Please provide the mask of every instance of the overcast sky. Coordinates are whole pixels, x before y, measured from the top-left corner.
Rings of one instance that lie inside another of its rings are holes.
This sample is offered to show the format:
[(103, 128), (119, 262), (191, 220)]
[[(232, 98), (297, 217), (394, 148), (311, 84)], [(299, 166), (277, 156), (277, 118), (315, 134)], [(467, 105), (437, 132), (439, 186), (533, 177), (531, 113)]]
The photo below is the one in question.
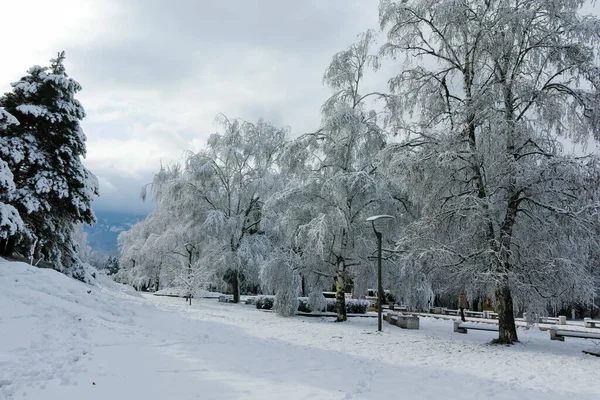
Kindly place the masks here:
[[(62, 49), (67, 52), (66, 71), (84, 86), (79, 98), (88, 113), (82, 125), (88, 137), (86, 166), (99, 177), (101, 196), (94, 203), (95, 211), (147, 212), (154, 205), (141, 202), (139, 195), (142, 185), (149, 183), (161, 164), (180, 160), (185, 150), (198, 151), (204, 144), (206, 137), (217, 129), (214, 120), (218, 113), (255, 122), (260, 117), (279, 125), (291, 126), (293, 136), (313, 130), (319, 126), (319, 109), (330, 93), (322, 84), (322, 75), (332, 56), (352, 44), (360, 32), (378, 27), (378, 0), (25, 0), (0, 0), (0, 30), (2, 58), (0, 65), (0, 92), (4, 92), (34, 64), (44, 65)], [(387, 71), (373, 76), (364, 90), (384, 90), (385, 82), (398, 67), (390, 64)], [(589, 4), (585, 12), (599, 13)]]
[[(330, 92), (322, 85), (322, 75), (332, 56), (353, 43), (360, 32), (377, 27), (378, 0), (52, 0), (1, 0), (0, 36), (11, 40), (3, 40), (0, 67), (0, 91), (4, 92), (33, 65), (45, 65), (59, 50), (65, 50), (67, 73), (84, 86), (79, 98), (88, 113), (82, 125), (88, 137), (86, 166), (99, 177), (101, 194), (94, 204), (96, 211), (117, 210), (142, 213), (153, 207), (138, 200), (141, 186), (149, 182), (161, 164), (179, 160), (185, 150), (197, 150), (202, 147), (206, 137), (216, 130), (215, 116), (219, 113), (254, 121), (261, 117), (278, 125), (290, 126), (294, 135), (317, 129), (319, 122), (319, 108)], [(26, 19), (10, 17), (25, 14)]]

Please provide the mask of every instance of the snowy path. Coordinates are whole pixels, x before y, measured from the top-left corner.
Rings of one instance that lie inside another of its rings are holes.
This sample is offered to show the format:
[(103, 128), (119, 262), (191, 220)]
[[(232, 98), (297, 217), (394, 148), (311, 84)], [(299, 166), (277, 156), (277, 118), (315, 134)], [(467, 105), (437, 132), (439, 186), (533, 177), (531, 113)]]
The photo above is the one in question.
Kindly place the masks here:
[(355, 399), (392, 398), (529, 399), (600, 399), (600, 359), (584, 355), (580, 351), (599, 346), (593, 342), (574, 339), (563, 343), (551, 342), (547, 332), (519, 330), (522, 343), (511, 347), (490, 346), (491, 332), (471, 332), (467, 335), (453, 334), (451, 322), (423, 318), (420, 331), (407, 331), (385, 324), (383, 334), (376, 333), (376, 320), (359, 318), (340, 325), (318, 317), (284, 319), (248, 306), (218, 303), (214, 300), (203, 300), (190, 307), (181, 299), (149, 296), (140, 297), (108, 283), (101, 289), (84, 285), (50, 271), (42, 271), (19, 264), (0, 263), (0, 399), (179, 399)]

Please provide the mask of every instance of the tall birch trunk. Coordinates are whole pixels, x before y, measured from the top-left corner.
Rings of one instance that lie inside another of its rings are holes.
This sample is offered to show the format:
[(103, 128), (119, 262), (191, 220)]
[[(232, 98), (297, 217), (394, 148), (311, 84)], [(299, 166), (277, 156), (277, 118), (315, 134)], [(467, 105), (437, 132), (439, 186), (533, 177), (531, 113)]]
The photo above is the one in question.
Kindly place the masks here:
[(342, 322), (347, 320), (347, 317), (345, 301), (345, 281), (343, 273), (343, 262), (339, 262), (338, 265), (336, 277), (336, 298), (337, 322)]

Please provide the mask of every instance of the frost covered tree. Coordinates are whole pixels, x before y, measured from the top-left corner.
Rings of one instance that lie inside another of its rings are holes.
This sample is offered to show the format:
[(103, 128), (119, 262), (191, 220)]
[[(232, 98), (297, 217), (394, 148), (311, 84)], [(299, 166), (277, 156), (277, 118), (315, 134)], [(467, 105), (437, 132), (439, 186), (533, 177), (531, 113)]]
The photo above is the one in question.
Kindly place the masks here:
[(515, 301), (523, 307), (537, 309), (573, 301), (589, 301), (595, 290), (589, 274), (590, 254), (597, 253), (597, 240), (592, 226), (598, 210), (597, 156), (574, 156), (564, 149), (564, 143), (584, 142), (591, 136), (598, 136), (599, 98), (597, 88), (598, 69), (595, 64), (600, 30), (597, 19), (579, 14), (583, 1), (567, 0), (485, 1), (419, 0), (396, 2), (382, 0), (380, 6), (381, 28), (387, 31), (388, 42), (382, 48), (382, 54), (404, 61), (402, 74), (390, 80), (389, 121), (402, 140), (387, 149), (397, 176), (410, 191), (411, 199), (421, 204), (421, 218), (399, 244), (408, 261), (459, 289), (482, 290), (494, 296), (499, 316), (499, 343), (512, 343), (518, 340), (514, 319)]
[[(294, 257), (300, 258), (295, 263), (301, 276), (307, 278), (312, 298), (322, 297), (322, 291), (335, 282), (336, 293), (337, 321), (346, 321), (345, 288), (353, 280), (357, 283), (370, 274), (365, 274), (370, 263), (366, 260), (375, 248), (372, 227), (365, 222), (366, 217), (381, 212), (398, 214), (397, 203), (393, 198), (400, 193), (395, 193), (378, 172), (378, 154), (385, 145), (385, 134), (378, 125), (378, 114), (368, 108), (367, 98), (381, 95), (375, 93), (361, 94), (361, 87), (366, 69), (377, 64), (377, 59), (368, 52), (375, 37), (371, 31), (359, 36), (359, 41), (345, 50), (334, 55), (324, 75), (324, 81), (334, 92), (322, 107), (322, 125), (318, 132), (301, 136), (288, 146), (290, 171), (296, 170), (296, 177), (291, 179), (287, 189), (278, 193), (269, 203), (275, 208), (278, 203), (287, 215), (286, 220), (295, 222), (292, 226)], [(294, 283), (295, 275), (288, 273), (283, 275)]]
[(118, 234), (118, 242), (120, 253), (119, 263), (120, 269), (112, 278), (118, 282), (130, 284), (135, 288), (143, 291), (151, 289), (158, 290), (164, 281), (172, 281), (170, 270), (180, 261), (164, 250), (168, 246), (163, 235), (170, 230), (171, 223), (177, 222), (168, 218), (164, 210), (158, 207), (143, 220), (133, 225), (131, 229)]
[(80, 274), (81, 265), (72, 235), (74, 225), (78, 223), (92, 223), (96, 220), (90, 204), (98, 193), (97, 178), (83, 166), (81, 158), (86, 155), (85, 136), (79, 124), (85, 116), (84, 109), (75, 97), (82, 87), (65, 73), (64, 53), (59, 53), (58, 57), (52, 60), (49, 67), (35, 66), (29, 69), (28, 74), (12, 85), (13, 90), (0, 97), (0, 107), (17, 118), (20, 124), (7, 126), (0, 140), (0, 156), (8, 165), (13, 174), (16, 192), (12, 203), (19, 212), (24, 223), (24, 233), (18, 238), (17, 249), (27, 254), (32, 252), (36, 258), (44, 258), (54, 263), (57, 269), (69, 270), (75, 276)]
[[(23, 230), (23, 222), (16, 208), (9, 203), (14, 200), (16, 189), (14, 182), (14, 178), (8, 164), (0, 156), (0, 254), (6, 254), (14, 241), (14, 237), (16, 233)], [(6, 129), (10, 125), (18, 125), (18, 121), (10, 114), (0, 107), (0, 137), (4, 137)]]
[(235, 302), (239, 301), (240, 287), (258, 285), (260, 267), (270, 249), (269, 240), (262, 234), (261, 225), (263, 198), (270, 195), (276, 182), (276, 168), (281, 146), (286, 142), (287, 129), (279, 129), (261, 119), (255, 124), (240, 120), (229, 120), (221, 115), (220, 120), (224, 132), (211, 135), (204, 150), (197, 153), (189, 153), (182, 169), (176, 173), (163, 169), (156, 176), (152, 184), (152, 190), (156, 200), (172, 213), (173, 217), (193, 235), (186, 241), (179, 241), (180, 244), (191, 243), (198, 249), (195, 264), (206, 270), (201, 276), (219, 276), (231, 286)]

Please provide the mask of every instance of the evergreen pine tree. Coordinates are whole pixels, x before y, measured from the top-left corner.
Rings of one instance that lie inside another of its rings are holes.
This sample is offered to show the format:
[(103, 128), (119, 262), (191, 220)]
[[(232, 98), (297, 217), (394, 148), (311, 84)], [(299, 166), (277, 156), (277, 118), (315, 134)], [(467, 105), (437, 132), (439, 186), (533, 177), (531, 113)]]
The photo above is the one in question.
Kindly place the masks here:
[(18, 119), (20, 125), (9, 125), (0, 140), (0, 155), (4, 157), (13, 173), (16, 193), (13, 203), (20, 213), (25, 225), (25, 233), (18, 239), (17, 250), (53, 262), (57, 269), (71, 269), (72, 274), (77, 275), (81, 262), (77, 254), (77, 246), (72, 237), (74, 223), (95, 223), (95, 217), (91, 207), (92, 198), (98, 195), (98, 184), (95, 176), (82, 165), (81, 157), (85, 157), (85, 136), (79, 124), (85, 116), (85, 111), (79, 101), (75, 99), (75, 94), (81, 90), (81, 86), (66, 74), (64, 64), (65, 55), (62, 51), (49, 67), (35, 66), (29, 69), (28, 74), (12, 85), (13, 90), (0, 98), (0, 106)]
[[(16, 208), (10, 204), (15, 195), (16, 188), (14, 182), (14, 177), (8, 164), (2, 158), (0, 153), (0, 254), (9, 244), (9, 240), (11, 241), (17, 232), (23, 230), (23, 222)], [(9, 125), (18, 125), (17, 119), (2, 108), (0, 108), (0, 137), (4, 137), (4, 133)]]
[(119, 259), (117, 256), (111, 255), (108, 259), (105, 265), (105, 269), (107, 270), (107, 274), (109, 275), (113, 275), (117, 273), (119, 271), (120, 267), (119, 263)]

